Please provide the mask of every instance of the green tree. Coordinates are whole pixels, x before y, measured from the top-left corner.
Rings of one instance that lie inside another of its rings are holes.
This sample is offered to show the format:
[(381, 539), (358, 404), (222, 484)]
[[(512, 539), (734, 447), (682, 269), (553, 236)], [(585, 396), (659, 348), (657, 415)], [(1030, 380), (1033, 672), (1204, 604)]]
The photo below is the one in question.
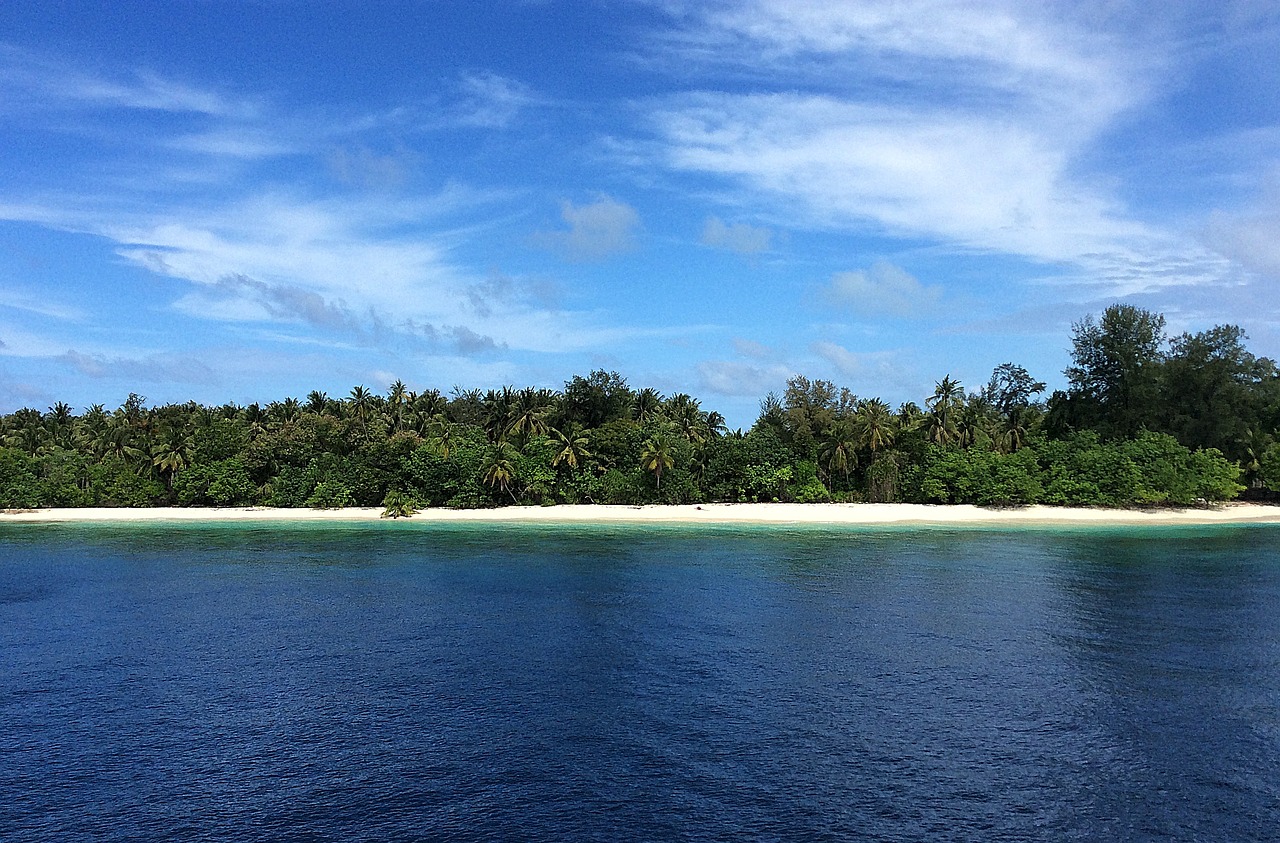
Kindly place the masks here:
[(675, 458), (675, 446), (670, 437), (663, 433), (658, 433), (646, 440), (643, 444), (640, 455), (641, 467), (654, 475), (657, 486), (660, 490), (662, 476), (665, 471), (673, 467)]
[(1158, 417), (1158, 386), (1163, 355), (1165, 319), (1162, 315), (1124, 304), (1116, 304), (1107, 308), (1097, 322), (1090, 316), (1073, 326), (1072, 364), (1066, 371), (1078, 423), (1097, 430), (1106, 438), (1133, 438), (1141, 429), (1153, 427)]

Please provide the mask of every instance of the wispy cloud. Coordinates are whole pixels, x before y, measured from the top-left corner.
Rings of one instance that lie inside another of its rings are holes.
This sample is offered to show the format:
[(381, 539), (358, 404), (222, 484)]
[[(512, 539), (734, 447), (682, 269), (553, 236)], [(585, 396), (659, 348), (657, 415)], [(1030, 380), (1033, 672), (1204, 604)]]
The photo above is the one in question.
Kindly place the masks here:
[(942, 288), (936, 285), (925, 285), (901, 268), (884, 261), (874, 263), (868, 270), (836, 273), (820, 292), (821, 299), (827, 304), (853, 313), (860, 317), (921, 315), (932, 310), (941, 298)]
[(546, 100), (536, 95), (525, 83), (491, 72), (468, 72), (460, 77), (458, 87), (462, 97), (456, 108), (456, 121), (461, 125), (488, 128), (505, 128), (514, 121), (521, 112), (528, 108), (546, 104)]
[(913, 387), (915, 379), (910, 372), (910, 364), (900, 352), (885, 351), (855, 352), (837, 343), (825, 340), (812, 343), (811, 352), (831, 366), (840, 378), (847, 379), (857, 391), (865, 393), (883, 391), (901, 393), (904, 387)]
[(124, 381), (199, 384), (211, 384), (219, 382), (219, 376), (208, 366), (193, 357), (167, 354), (152, 355), (144, 358), (111, 357), (88, 354), (69, 349), (57, 359), (85, 376), (97, 379), (118, 379)]
[(779, 390), (795, 372), (785, 364), (721, 360), (711, 360), (698, 363), (697, 368), (699, 387), (704, 391), (723, 396), (759, 397), (771, 391)]
[[(1023, 6), (933, 2), (835, 4), (786, 0), (751, 0), (688, 11), (682, 46), (709, 66), (736, 72), (758, 60), (789, 74), (791, 91), (692, 92), (657, 102), (650, 114), (660, 142), (660, 161), (673, 170), (710, 174), (729, 180), (755, 199), (786, 210), (806, 226), (939, 239), (961, 250), (1015, 255), (1062, 268), (1052, 273), (1109, 284), (1117, 293), (1222, 278), (1227, 263), (1184, 237), (1138, 220), (1103, 185), (1081, 174), (1080, 159), (1103, 130), (1150, 92), (1149, 71), (1140, 45), (1129, 50), (1117, 40)], [(861, 87), (856, 80), (871, 75), (879, 84)]]
[(0, 44), (0, 88), (25, 108), (54, 109), (72, 107), (114, 108), (203, 115), (212, 117), (246, 119), (258, 114), (263, 104), (255, 98), (238, 96), (176, 80), (148, 70), (136, 70), (110, 78), (80, 70), (64, 63), (8, 45)]
[(773, 233), (769, 228), (753, 226), (745, 223), (727, 224), (718, 217), (712, 216), (707, 219), (702, 232), (701, 241), (704, 245), (728, 250), (743, 255), (754, 255), (767, 251), (770, 247)]
[(596, 261), (636, 249), (636, 234), (640, 226), (639, 214), (634, 208), (607, 195), (601, 195), (594, 201), (578, 206), (567, 200), (561, 204), (561, 217), (568, 229), (538, 232), (533, 237), (533, 243), (554, 250), (571, 261)]

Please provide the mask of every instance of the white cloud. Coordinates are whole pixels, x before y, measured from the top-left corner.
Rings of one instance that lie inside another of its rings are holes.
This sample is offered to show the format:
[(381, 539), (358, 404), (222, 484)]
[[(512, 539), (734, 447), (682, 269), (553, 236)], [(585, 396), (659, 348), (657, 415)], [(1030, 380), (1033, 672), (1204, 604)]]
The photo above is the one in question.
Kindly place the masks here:
[(1272, 165), (1271, 169), (1260, 178), (1261, 186), (1260, 196), (1248, 207), (1235, 212), (1216, 212), (1210, 216), (1204, 238), (1209, 245), (1247, 269), (1274, 282), (1280, 282), (1280, 166)]
[(567, 200), (562, 203), (561, 216), (569, 229), (560, 231), (540, 232), (532, 238), (535, 244), (551, 248), (573, 261), (594, 261), (633, 250), (636, 246), (636, 233), (640, 223), (639, 216), (635, 209), (606, 195), (601, 195), (593, 202), (578, 206)]
[(777, 350), (769, 346), (759, 342), (743, 338), (733, 338), (733, 345), (738, 355), (751, 359), (768, 361), (775, 359), (779, 356)]
[(744, 255), (752, 255), (767, 251), (771, 246), (772, 232), (769, 228), (752, 226), (745, 223), (727, 224), (718, 217), (712, 216), (707, 219), (703, 229), (701, 241), (704, 245), (724, 249)]
[(879, 384), (900, 382), (903, 378), (901, 354), (887, 351), (863, 352), (854, 352), (836, 343), (828, 341), (817, 341), (810, 346), (812, 352), (835, 368), (840, 375), (851, 378), (857, 378), (864, 383)]
[(759, 397), (771, 391), (781, 389), (788, 378), (794, 375), (794, 370), (783, 364), (762, 364), (737, 361), (714, 360), (699, 362), (697, 368), (699, 388), (708, 392), (724, 396)]
[(868, 316), (884, 314), (895, 316), (919, 315), (934, 308), (942, 295), (941, 286), (925, 285), (904, 270), (887, 262), (881, 261), (872, 265), (868, 270), (837, 273), (821, 291), (821, 297), (827, 303), (840, 308), (847, 309), (860, 316)]
[(407, 149), (402, 148), (386, 153), (378, 153), (366, 147), (357, 145), (352, 147), (342, 146), (331, 151), (327, 158), (330, 170), (338, 181), (344, 184), (383, 189), (401, 187), (417, 164), (417, 156)]
[(251, 118), (260, 112), (261, 104), (253, 99), (233, 97), (209, 88), (203, 88), (145, 70), (139, 70), (116, 79), (91, 74), (12, 46), (0, 44), (0, 89), (28, 107), (49, 108), (80, 107), (114, 108), (194, 114), (225, 118)]
[(542, 100), (533, 93), (528, 86), (516, 80), (489, 72), (462, 74), (459, 85), (464, 98), (458, 109), (457, 123), (461, 125), (489, 128), (505, 128), (526, 108), (542, 104)]
[[(1127, 44), (1022, 4), (975, 4), (916, 0), (912, 2), (837, 4), (791, 0), (750, 0), (690, 10), (683, 47), (709, 64), (741, 72), (758, 61), (796, 81), (786, 92), (692, 93), (662, 100), (650, 113), (661, 144), (661, 162), (673, 170), (717, 175), (737, 185), (751, 201), (769, 203), (809, 226), (938, 239), (963, 250), (1017, 255), (1062, 268), (1060, 275), (1106, 283), (1119, 293), (1223, 277), (1227, 263), (1182, 237), (1139, 221), (1102, 185), (1080, 175), (1080, 159), (1115, 118), (1148, 96), (1153, 59), (1142, 43)], [(882, 84), (859, 85), (868, 76)]]
[(813, 352), (836, 368), (842, 375), (851, 377), (863, 374), (866, 366), (864, 358), (837, 344), (827, 341), (818, 341), (811, 346)]
[(87, 354), (73, 350), (68, 350), (56, 359), (89, 378), (168, 383), (209, 384), (218, 382), (219, 378), (210, 367), (200, 360), (188, 355), (158, 354), (140, 358), (114, 357)]

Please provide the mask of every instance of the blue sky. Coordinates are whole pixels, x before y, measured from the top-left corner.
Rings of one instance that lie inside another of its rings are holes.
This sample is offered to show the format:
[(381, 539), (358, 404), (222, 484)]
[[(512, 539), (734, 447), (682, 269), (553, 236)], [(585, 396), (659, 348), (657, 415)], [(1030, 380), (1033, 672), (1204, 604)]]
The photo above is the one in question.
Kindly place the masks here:
[(554, 2), (6, 2), (0, 5), (0, 411), (64, 401), (115, 407), (133, 390), (155, 403), (261, 401), (405, 381), (412, 389), (550, 385), (596, 368), (617, 369), (634, 385), (689, 392), (746, 427), (764, 395), (797, 373), (832, 379), (861, 395), (920, 401), (946, 373), (975, 388), (1007, 360), (1060, 387), (1073, 322), (1118, 300), (1165, 312), (1171, 333), (1239, 323), (1257, 354), (1280, 356), (1280, 6), (1267, 2), (809, 2), (805, 0)]

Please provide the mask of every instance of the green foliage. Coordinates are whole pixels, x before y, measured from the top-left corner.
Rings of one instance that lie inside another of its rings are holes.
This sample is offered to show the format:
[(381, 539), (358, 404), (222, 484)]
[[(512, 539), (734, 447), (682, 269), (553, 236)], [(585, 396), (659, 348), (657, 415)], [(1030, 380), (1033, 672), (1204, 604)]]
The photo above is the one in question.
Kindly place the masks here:
[(305, 506), (316, 485), (316, 472), (310, 469), (285, 464), (267, 485), (264, 501), (268, 506), (289, 508)]
[(645, 495), (645, 475), (638, 468), (626, 473), (616, 468), (607, 471), (601, 479), (601, 503), (619, 505), (634, 505), (643, 502)]
[(66, 448), (54, 447), (41, 454), (35, 462), (40, 482), (39, 498), (44, 506), (61, 507), (93, 506), (96, 502), (92, 486), (92, 461), (88, 456)]
[(1075, 325), (1069, 390), (1040, 403), (1043, 384), (1013, 362), (998, 366), (985, 388), (971, 394), (948, 375), (920, 405), (905, 403), (896, 414), (879, 398), (861, 399), (833, 382), (793, 377), (781, 398), (769, 395), (749, 433), (727, 433), (721, 416), (682, 392), (665, 399), (655, 389), (633, 391), (618, 373), (599, 371), (567, 381), (562, 392), (533, 388), (414, 393), (398, 381), (387, 399), (358, 385), (345, 400), (314, 392), (304, 404), (291, 398), (265, 405), (205, 407), (192, 403), (151, 408), (135, 394), (113, 413), (95, 405), (78, 418), (67, 404), (0, 415), (0, 503), (6, 507), (167, 504), (229, 506), (266, 502), (276, 506), (411, 505), (464, 507), (589, 502), (623, 504), (743, 501), (905, 500), (1005, 506), (1038, 502), (1089, 506), (1186, 505), (1231, 499), (1239, 492), (1242, 469), (1255, 495), (1280, 489), (1280, 372), (1272, 361), (1249, 354), (1239, 327), (1221, 326), (1164, 343), (1162, 316), (1119, 304)]
[(257, 496), (257, 489), (243, 460), (237, 457), (215, 461), (208, 465), (193, 464), (176, 476), (174, 482), (174, 492), (180, 505), (187, 506), (238, 506), (255, 504)]
[(384, 510), (381, 517), (388, 518), (410, 517), (418, 511), (418, 506), (411, 496), (401, 490), (393, 490), (388, 492), (383, 502)]
[(817, 503), (830, 502), (832, 498), (830, 493), (824, 484), (815, 476), (793, 488), (791, 495), (794, 501), (800, 503)]
[(109, 454), (102, 462), (91, 468), (91, 483), (96, 505), (112, 507), (144, 507), (153, 505), (164, 496), (165, 490), (162, 484), (150, 477), (141, 476), (124, 458)]
[(0, 447), (0, 508), (34, 508), (42, 505), (42, 490), (35, 472), (34, 459), (16, 448)]
[(306, 506), (316, 509), (338, 509), (355, 505), (355, 498), (350, 488), (339, 479), (327, 478), (318, 483), (315, 489), (306, 502)]
[(899, 466), (901, 455), (895, 452), (880, 454), (866, 470), (867, 498), (870, 502), (891, 503), (899, 500), (901, 477)]
[(1070, 394), (1076, 403), (1076, 421), (1099, 431), (1105, 438), (1124, 438), (1136, 436), (1141, 429), (1152, 427), (1155, 422), (1165, 323), (1164, 316), (1129, 305), (1118, 304), (1108, 307), (1097, 322), (1090, 315), (1073, 327), (1073, 365), (1065, 371), (1071, 386)]
[(1259, 478), (1267, 489), (1273, 492), (1280, 492), (1280, 442), (1269, 445), (1263, 452), (1259, 461)]

